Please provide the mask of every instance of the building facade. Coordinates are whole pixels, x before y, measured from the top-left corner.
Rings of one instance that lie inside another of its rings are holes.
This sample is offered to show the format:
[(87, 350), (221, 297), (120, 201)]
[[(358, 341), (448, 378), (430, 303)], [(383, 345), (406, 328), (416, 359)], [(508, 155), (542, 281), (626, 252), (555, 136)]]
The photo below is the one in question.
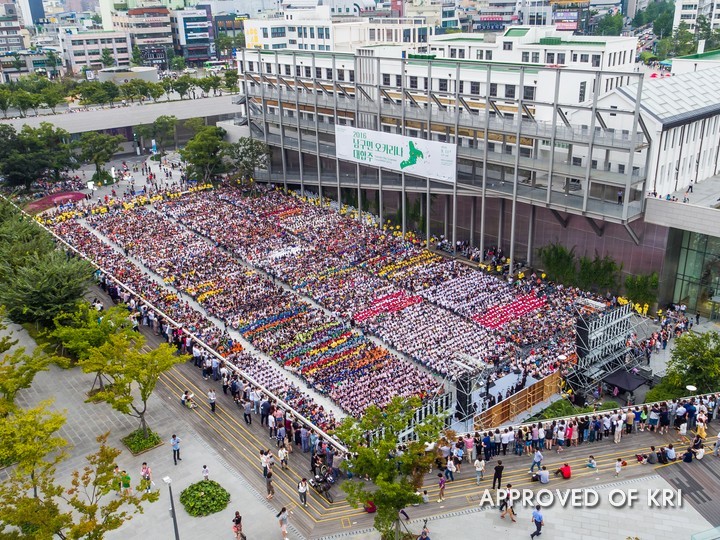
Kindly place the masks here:
[(131, 59), (131, 42), (129, 33), (117, 31), (109, 32), (99, 31), (97, 32), (84, 32), (59, 34), (63, 60), (68, 70), (75, 74), (81, 73), (83, 69), (98, 70), (107, 67), (102, 64), (102, 52), (107, 49), (112, 53), (116, 66), (129, 66)]
[(697, 26), (697, 21), (699, 17), (703, 16), (709, 21), (713, 29), (720, 28), (720, 1), (716, 0), (675, 0), (675, 7), (673, 25), (673, 30), (677, 29), (681, 22), (685, 22), (691, 31), (695, 30)]
[(185, 9), (170, 11), (170, 18), (175, 54), (183, 56), (189, 65), (198, 65), (212, 57), (214, 49), (214, 44), (211, 38), (211, 18), (206, 10), (198, 9)]
[(19, 18), (18, 10), (16, 5), (11, 3), (0, 4), (0, 53), (5, 53), (18, 51), (25, 48), (22, 27)]
[(372, 44), (401, 43), (411, 44), (426, 43), (434, 33), (434, 29), (421, 18), (369, 18), (331, 19), (327, 5), (311, 10), (293, 10), (284, 12), (281, 16), (265, 19), (251, 19), (244, 21), (246, 47), (267, 50), (343, 51), (353, 51), (357, 46)]
[[(720, 84), (710, 77), (690, 93), (691, 82), (676, 76), (675, 87), (662, 87), (664, 81), (646, 80), (631, 69), (635, 45), (633, 40), (605, 38), (605, 47), (576, 37), (547, 44), (538, 42), (510, 48), (502, 44), (515, 36), (510, 28), (493, 44), (505, 53), (520, 55), (516, 62), (476, 58), (453, 57), (446, 39), (432, 40), (427, 47), (442, 47), (443, 56), (410, 53), (399, 46), (361, 47), (353, 54), (294, 51), (243, 50), (239, 57), (242, 91), (238, 102), (252, 135), (268, 143), (272, 150), (270, 170), (258, 178), (314, 191), (340, 201), (348, 189), (356, 193), (355, 201), (375, 201), (373, 212), (399, 211), (403, 228), (407, 227), (407, 206), (418, 201), (425, 216), (426, 235), (443, 234), (454, 241), (465, 240), (480, 248), (501, 245), (513, 263), (533, 264), (537, 247), (556, 241), (578, 248), (578, 255), (609, 254), (624, 264), (625, 272), (644, 273), (672, 267), (666, 260), (672, 234), (667, 222), (645, 219), (646, 205), (651, 191), (686, 188), (690, 180), (700, 183), (719, 171), (713, 157), (720, 146), (713, 117), (720, 108), (703, 88), (720, 88)], [(403, 140), (430, 141), (455, 146), (457, 153), (455, 180), (450, 182), (338, 156), (336, 137), (340, 126), (359, 128), (378, 137), (397, 136)], [(664, 272), (661, 281), (665, 299), (674, 296), (674, 276)], [(552, 47), (563, 47), (564, 65), (547, 63)], [(673, 105), (678, 114), (658, 112)], [(531, 63), (536, 49), (539, 63)]]
[(130, 9), (125, 12), (113, 12), (113, 27), (117, 31), (129, 34), (133, 48), (138, 47), (142, 57), (143, 65), (167, 68), (170, 51), (173, 47), (173, 37), (169, 9), (163, 6), (155, 6)]

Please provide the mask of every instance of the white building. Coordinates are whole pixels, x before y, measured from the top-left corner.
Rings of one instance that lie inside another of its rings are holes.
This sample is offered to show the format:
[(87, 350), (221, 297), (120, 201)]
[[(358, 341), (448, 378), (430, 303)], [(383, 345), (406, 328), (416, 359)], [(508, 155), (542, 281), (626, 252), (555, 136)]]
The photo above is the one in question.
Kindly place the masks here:
[(104, 49), (110, 50), (115, 61), (115, 66), (129, 66), (131, 57), (131, 45), (129, 33), (121, 31), (99, 31), (95, 32), (59, 33), (62, 58), (68, 69), (75, 74), (81, 73), (84, 68), (96, 70), (112, 66), (104, 66), (101, 60)]
[(678, 75), (685, 73), (698, 71), (711, 68), (716, 68), (720, 67), (720, 49), (715, 51), (703, 52), (680, 57), (676, 57), (672, 59), (672, 75)]
[[(419, 50), (439, 57), (541, 65), (539, 66), (555, 65), (575, 69), (622, 71), (630, 71), (634, 70), (635, 51), (637, 44), (637, 37), (614, 37), (574, 36), (550, 26), (541, 27), (531, 26), (517, 26), (507, 29), (502, 35), (490, 34), (455, 34), (434, 36), (424, 50), (421, 46)], [(611, 78), (605, 78), (608, 91), (622, 83), (622, 77), (618, 76), (616, 82)]]
[(176, 54), (183, 56), (189, 64), (197, 64), (209, 60), (214, 53), (214, 44), (210, 37), (210, 29), (212, 25), (208, 12), (202, 9), (170, 10), (170, 17), (174, 47)]
[(677, 29), (681, 21), (684, 22), (689, 26), (690, 30), (695, 30), (697, 23), (697, 19), (701, 16), (706, 17), (713, 29), (720, 28), (720, 1), (716, 0), (675, 0), (675, 7), (673, 25), (673, 29)]
[(251, 19), (244, 22), (247, 48), (269, 50), (342, 51), (353, 51), (359, 46), (370, 44), (386, 44), (405, 43), (409, 46), (419, 43), (426, 43), (435, 30), (422, 19), (398, 18), (369, 18), (339, 19), (331, 17), (328, 6), (322, 6), (309, 10), (288, 10), (279, 17), (264, 19)]

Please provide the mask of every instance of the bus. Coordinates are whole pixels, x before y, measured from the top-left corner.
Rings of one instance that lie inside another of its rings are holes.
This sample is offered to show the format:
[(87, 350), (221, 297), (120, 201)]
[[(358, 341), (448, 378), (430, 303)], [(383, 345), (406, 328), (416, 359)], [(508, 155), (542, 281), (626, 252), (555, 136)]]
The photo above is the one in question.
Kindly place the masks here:
[(202, 65), (206, 71), (215, 72), (225, 71), (230, 68), (228, 60), (215, 60), (213, 61), (207, 61)]

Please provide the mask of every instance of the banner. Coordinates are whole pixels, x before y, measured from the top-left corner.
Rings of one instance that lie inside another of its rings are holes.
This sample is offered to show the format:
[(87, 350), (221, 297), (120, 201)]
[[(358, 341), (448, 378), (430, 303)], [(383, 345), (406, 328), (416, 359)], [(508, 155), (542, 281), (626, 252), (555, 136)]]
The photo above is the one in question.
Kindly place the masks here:
[(394, 134), (357, 128), (347, 126), (335, 125), (336, 141), (336, 154), (338, 158), (360, 164), (382, 168), (451, 183), (456, 183), (456, 160), (457, 150), (455, 145)]

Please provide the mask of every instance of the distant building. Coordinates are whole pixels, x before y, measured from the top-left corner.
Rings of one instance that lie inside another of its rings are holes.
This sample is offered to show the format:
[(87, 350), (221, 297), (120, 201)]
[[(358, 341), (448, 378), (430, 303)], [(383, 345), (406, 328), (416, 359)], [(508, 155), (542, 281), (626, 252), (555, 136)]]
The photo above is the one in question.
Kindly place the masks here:
[(720, 49), (713, 51), (678, 57), (672, 59), (672, 74), (677, 75), (692, 72), (700, 71), (706, 69), (720, 67)]
[(163, 6), (154, 6), (130, 9), (126, 12), (114, 12), (112, 20), (115, 31), (125, 32), (129, 34), (133, 48), (137, 46), (140, 50), (144, 66), (167, 67), (169, 52), (173, 47), (173, 37), (169, 9)]
[(12, 52), (21, 50), (25, 48), (19, 15), (15, 4), (0, 4), (0, 53), (7, 52)]
[(247, 48), (270, 50), (341, 51), (352, 51), (359, 46), (401, 43), (411, 44), (426, 43), (434, 31), (434, 27), (421, 18), (331, 18), (326, 5), (310, 10), (294, 10), (284, 12), (283, 17), (264, 19), (250, 19), (244, 22), (246, 44)]
[(123, 31), (116, 31), (110, 32), (99, 31), (95, 32), (80, 32), (72, 34), (60, 34), (60, 43), (64, 63), (71, 72), (77, 74), (82, 72), (84, 68), (94, 70), (99, 70), (105, 68), (101, 61), (103, 50), (107, 49), (111, 51), (115, 62), (115, 66), (129, 66), (131, 58), (131, 44), (130, 35)]
[(200, 9), (186, 9), (184, 10), (171, 10), (170, 16), (173, 44), (176, 54), (183, 56), (188, 64), (199, 64), (212, 58), (213, 42), (211, 38), (211, 21), (207, 11)]
[(701, 16), (706, 17), (713, 29), (720, 28), (720, 0), (675, 0), (675, 7), (673, 25), (673, 30), (677, 29), (681, 22), (685, 22), (688, 26), (690, 30), (695, 30), (697, 23), (697, 19)]

